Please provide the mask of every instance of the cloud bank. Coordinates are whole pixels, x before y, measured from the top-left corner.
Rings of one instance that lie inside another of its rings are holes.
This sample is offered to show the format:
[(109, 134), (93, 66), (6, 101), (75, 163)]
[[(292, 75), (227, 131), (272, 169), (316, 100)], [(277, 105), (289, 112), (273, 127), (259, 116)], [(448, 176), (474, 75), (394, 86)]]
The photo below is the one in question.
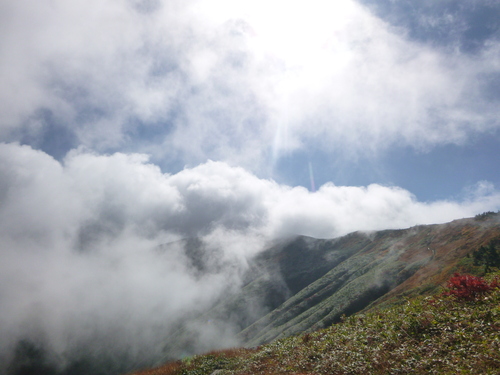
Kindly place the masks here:
[[(479, 185), (466, 202), (419, 202), (406, 190), (387, 186), (349, 187), (326, 184), (313, 193), (301, 188), (281, 185), (271, 180), (261, 179), (241, 168), (211, 161), (175, 174), (165, 174), (144, 155), (120, 153), (101, 155), (80, 149), (70, 152), (62, 163), (42, 152), (16, 143), (0, 144), (0, 338), (1, 351), (5, 356), (19, 339), (30, 338), (48, 343), (51, 352), (62, 358), (78, 348), (90, 348), (99, 353), (122, 351), (137, 359), (160, 354), (162, 342), (183, 317), (207, 307), (231, 286), (237, 289), (250, 258), (272, 240), (298, 234), (320, 237), (334, 237), (356, 230), (371, 230), (406, 227), (417, 224), (443, 222), (459, 217), (466, 217), (500, 205), (500, 195), (485, 184)], [(206, 256), (223, 265), (201, 275), (193, 270), (183, 248), (175, 245), (158, 252), (159, 245), (198, 236), (205, 242)], [(206, 338), (208, 347), (213, 336), (206, 334)]]
[[(258, 173), (283, 154), (308, 147), (339, 150), (348, 154), (378, 152), (396, 143), (422, 148), (449, 143), (464, 143), (471, 135), (498, 130), (499, 93), (491, 88), (491, 80), (498, 72), (500, 46), (498, 38), (488, 38), (474, 54), (440, 48), (411, 38), (400, 25), (393, 26), (376, 17), (366, 8), (351, 0), (332, 2), (317, 0), (308, 3), (277, 1), (271, 5), (263, 1), (131, 1), (39, 1), (23, 0), (1, 4), (3, 44), (0, 48), (1, 102), (0, 138), (6, 141), (20, 141), (42, 149), (57, 157), (82, 144), (99, 151), (124, 150), (149, 153), (162, 160), (179, 160), (194, 166), (207, 159), (231, 161)], [(456, 25), (450, 18), (447, 30), (464, 28), (463, 20), (458, 18)]]
[[(407, 190), (390, 185), (340, 186), (328, 182), (312, 193), (305, 188), (286, 186), (268, 178), (284, 156), (310, 149), (351, 159), (363, 154), (369, 158), (395, 145), (422, 150), (445, 144), (465, 144), (478, 136), (498, 132), (500, 39), (492, 26), (480, 34), (467, 32), (480, 27), (482, 18), (469, 18), (470, 7), (447, 8), (436, 18), (431, 10), (413, 23), (393, 19), (351, 0), (272, 1), (184, 0), (73, 0), (21, 0), (0, 2), (0, 255), (0, 353), (5, 360), (22, 338), (45, 342), (60, 363), (83, 347), (96, 353), (126, 353), (132, 358), (160, 355), (162, 343), (184, 317), (209, 306), (232, 286), (237, 290), (249, 259), (270, 241), (298, 234), (330, 239), (359, 229), (367, 231), (449, 221), (500, 208), (500, 194), (489, 181), (479, 181), (461, 201), (420, 202)], [(180, 239), (201, 238), (208, 259), (213, 258), (214, 266), (204, 274), (196, 273)], [(426, 30), (445, 28), (447, 41), (459, 34), (458, 43), (430, 43)], [(474, 1), (474, 7), (496, 14), (493, 1)], [(199, 332), (208, 346), (220, 332)], [(232, 342), (229, 326), (227, 333), (218, 344)], [(397, 16), (417, 17), (414, 13), (404, 11)]]

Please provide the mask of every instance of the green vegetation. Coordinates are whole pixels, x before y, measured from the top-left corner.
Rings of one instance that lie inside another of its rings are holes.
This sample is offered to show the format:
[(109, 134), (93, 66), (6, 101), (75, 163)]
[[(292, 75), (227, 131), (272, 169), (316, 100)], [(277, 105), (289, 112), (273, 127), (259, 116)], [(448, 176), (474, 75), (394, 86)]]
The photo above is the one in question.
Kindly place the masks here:
[(475, 220), (480, 221), (484, 221), (490, 218), (500, 215), (500, 211), (498, 212), (487, 211), (487, 212), (482, 213), (475, 216)]
[[(487, 212), (474, 218), (456, 220), (450, 223), (368, 233), (357, 232), (335, 239), (317, 239), (301, 236), (277, 242), (251, 260), (241, 288), (229, 288), (222, 298), (205, 311), (188, 313), (163, 343), (155, 364), (204, 352), (214, 347), (200, 339), (199, 326), (213, 332), (223, 332), (229, 326), (242, 345), (259, 349), (233, 349), (189, 357), (142, 374), (243, 374), (288, 373), (292, 374), (421, 373), (471, 373), (470, 366), (475, 368), (474, 373), (500, 373), (493, 370), (498, 363), (500, 321), (498, 291), (495, 285), (477, 277), (500, 272), (498, 262), (500, 251), (500, 213)], [(123, 373), (137, 369), (136, 353), (102, 354), (97, 343), (64, 354), (64, 358), (56, 358), (42, 341), (21, 340), (15, 347), (8, 368), (8, 375), (42, 374), (73, 375), (83, 374), (104, 375)], [(207, 266), (200, 240), (193, 239), (186, 242), (186, 252), (196, 272), (203, 274)], [(449, 279), (449, 296), (443, 296), (442, 292)], [(221, 341), (208, 343), (217, 347), (225, 344)], [(477, 275), (451, 277), (456, 273)], [(145, 357), (140, 366), (148, 366)]]
[[(303, 275), (319, 263), (328, 267), (327, 273), (311, 272), (309, 277), (316, 280), (298, 289), (288, 299), (252, 324), (242, 329), (238, 336), (245, 346), (256, 346), (278, 339), (323, 328), (339, 321), (341, 316), (400, 303), (407, 298), (437, 292), (455, 272), (482, 272), (482, 267), (474, 266), (473, 259), (465, 257), (474, 249), (478, 249), (493, 238), (500, 238), (500, 227), (495, 213), (484, 213), (479, 220), (465, 219), (442, 225), (418, 226), (410, 229), (381, 231), (368, 236), (362, 233), (354, 233), (336, 240), (319, 242), (312, 246), (317, 240), (310, 239), (294, 242), (273, 254), (280, 254), (278, 268), (282, 270), (285, 283), (299, 272), (294, 268), (305, 263), (309, 266), (300, 271)], [(306, 253), (309, 257), (306, 263), (302, 260)]]
[(500, 366), (500, 272), (485, 279), (467, 275), (456, 275), (448, 282), (446, 291), (432, 297), (420, 297), (409, 300), (403, 304), (379, 311), (347, 317), (340, 323), (318, 331), (281, 339), (254, 349), (234, 349), (210, 353), (171, 363), (163, 367), (141, 372), (136, 375), (164, 375), (291, 374), (465, 374), (473, 373), (498, 374)]
[(475, 266), (484, 265), (485, 267), (485, 273), (488, 273), (492, 267), (500, 268), (500, 238), (495, 238), (490, 241), (486, 246), (482, 246), (477, 250), (473, 252), (474, 264)]
[[(238, 294), (224, 299), (201, 317), (198, 322), (231, 322), (240, 330), (237, 336), (241, 344), (247, 347), (255, 347), (299, 334), (311, 333), (339, 322), (343, 317), (359, 313), (376, 313), (404, 305), (410, 300), (439, 293), (454, 273), (469, 273), (480, 276), (484, 276), (484, 265), (474, 265), (473, 251), (487, 246), (494, 238), (500, 238), (500, 224), (497, 213), (486, 213), (479, 219), (461, 219), (447, 224), (419, 226), (400, 230), (387, 230), (369, 234), (357, 232), (332, 240), (319, 240), (302, 236), (277, 244), (259, 255), (254, 262), (246, 284)], [(166, 340), (165, 359), (175, 359), (187, 354), (196, 354), (204, 351), (196, 347), (197, 339), (196, 332), (190, 333), (188, 324)], [(249, 319), (248, 311), (256, 312)], [(258, 312), (255, 306), (263, 307)]]

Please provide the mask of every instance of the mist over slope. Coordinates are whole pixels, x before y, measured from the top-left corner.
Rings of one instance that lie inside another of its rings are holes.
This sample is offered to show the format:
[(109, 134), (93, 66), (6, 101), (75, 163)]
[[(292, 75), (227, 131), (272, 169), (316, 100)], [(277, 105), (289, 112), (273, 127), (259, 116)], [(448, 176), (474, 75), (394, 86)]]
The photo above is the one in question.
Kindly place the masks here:
[[(243, 346), (256, 346), (280, 338), (307, 331), (314, 331), (340, 321), (343, 315), (350, 315), (378, 303), (397, 300), (401, 295), (435, 290), (456, 270), (461, 259), (492, 239), (500, 237), (500, 215), (491, 213), (474, 219), (460, 219), (447, 224), (418, 226), (406, 229), (371, 232), (356, 232), (333, 239), (317, 239), (301, 236), (279, 243), (260, 253), (250, 262), (251, 266), (247, 273), (248, 281), (236, 296), (227, 298), (206, 314), (202, 315), (200, 321), (210, 325), (219, 322), (232, 322), (236, 329), (241, 329), (237, 336)], [(186, 329), (175, 334), (167, 347), (174, 353), (179, 343), (194, 350), (196, 339)], [(269, 312), (258, 317), (255, 313), (255, 304), (265, 307)]]
[[(396, 297), (419, 286), (435, 287), (450, 274), (464, 256), (494, 238), (500, 237), (499, 214), (492, 214), (483, 219), (464, 219), (445, 224), (418, 226), (407, 229), (372, 232), (356, 232), (333, 239), (318, 239), (302, 236), (276, 241), (254, 256), (247, 259), (246, 267), (224, 256), (224, 251), (196, 238), (172, 242), (152, 249), (157, 263), (147, 263), (149, 273), (168, 269), (185, 284), (174, 283), (161, 291), (156, 287), (148, 294), (142, 291), (142, 299), (128, 300), (139, 311), (145, 306), (144, 316), (116, 309), (117, 299), (134, 297), (122, 292), (113, 299), (101, 302), (100, 309), (117, 313), (108, 319), (98, 315), (85, 316), (89, 311), (81, 311), (79, 325), (68, 326), (47, 314), (38, 318), (52, 319), (53, 331), (43, 330), (42, 321), (23, 328), (2, 354), (5, 365), (1, 373), (12, 375), (36, 373), (53, 374), (118, 374), (177, 358), (218, 348), (237, 346), (255, 346), (281, 337), (325, 327), (340, 320), (341, 315), (354, 313), (386, 297)], [(166, 311), (165, 306), (180, 300), (181, 296), (186, 299), (182, 307), (170, 306)], [(176, 286), (198, 287), (197, 294)], [(72, 339), (57, 337), (65, 328)], [(156, 293), (166, 295), (163, 309)], [(75, 309), (86, 307), (78, 304), (74, 296)], [(218, 293), (214, 293), (214, 285), (219, 286)]]
[[(440, 201), (428, 203), (420, 202), (406, 190), (373, 184), (366, 187), (349, 187), (326, 184), (313, 193), (304, 188), (281, 185), (271, 180), (261, 179), (243, 169), (221, 162), (209, 162), (174, 174), (162, 173), (159, 167), (150, 163), (145, 155), (116, 153), (111, 155), (99, 155), (82, 148), (73, 150), (60, 162), (43, 152), (15, 143), (1, 143), (0, 150), (0, 369), (4, 374), (12, 360), (43, 363), (59, 372), (107, 374), (150, 363), (165, 356), (165, 338), (175, 334), (183, 323), (194, 316), (201, 316), (229, 295), (235, 296), (252, 278), (247, 276), (256, 255), (285, 238), (300, 235), (322, 238), (334, 238), (356, 230), (370, 231), (446, 221), (474, 215), (497, 206), (498, 193), (477, 194), (461, 202)], [(273, 281), (272, 293), (261, 301), (260, 287), (255, 287), (255, 300), (248, 314), (236, 314), (222, 325), (189, 325), (196, 339), (195, 351), (211, 348), (214, 344), (225, 346), (239, 343), (237, 335), (246, 324), (253, 323), (295, 293), (300, 282), (313, 282), (309, 275), (295, 284), (284, 277), (289, 271), (277, 273), (270, 269), (259, 279), (266, 286), (266, 277)], [(183, 242), (190, 238), (199, 241), (200, 246), (188, 246)]]
[[(500, 209), (498, 162), (500, 155), (500, 30), (496, 27), (500, 6), (486, 0), (463, 4), (458, 0), (410, 5), (407, 1), (383, 0), (244, 1), (210, 0), (0, 0), (0, 374), (113, 374), (167, 358), (260, 339), (262, 323), (279, 336), (283, 320), (294, 330), (308, 324), (277, 319), (275, 312), (307, 288), (346, 264), (353, 267), (370, 259), (371, 235), (330, 242), (353, 232), (366, 233), (442, 223)], [(395, 256), (375, 259), (398, 275), (403, 261)], [(314, 304), (290, 310), (307, 313)], [(380, 263), (366, 263), (374, 272)]]
[[(297, 278), (318, 276), (313, 282), (301, 284), (296, 293), (282, 304), (253, 324), (242, 331), (239, 335), (247, 345), (254, 346), (279, 338), (307, 331), (314, 331), (340, 321), (343, 315), (350, 315), (378, 303), (399, 298), (403, 294), (434, 290), (440, 286), (457, 268), (461, 259), (492, 239), (500, 237), (500, 223), (498, 214), (488, 221), (480, 221), (472, 219), (464, 219), (441, 225), (418, 226), (402, 230), (390, 230), (375, 232), (370, 236), (357, 232), (332, 241), (316, 242), (313, 251), (319, 248), (323, 250), (316, 262), (330, 269), (323, 275), (313, 268), (307, 267), (307, 272), (296, 274), (291, 271), (288, 278), (291, 285), (295, 284)], [(293, 266), (300, 261), (300, 257), (287, 259)]]

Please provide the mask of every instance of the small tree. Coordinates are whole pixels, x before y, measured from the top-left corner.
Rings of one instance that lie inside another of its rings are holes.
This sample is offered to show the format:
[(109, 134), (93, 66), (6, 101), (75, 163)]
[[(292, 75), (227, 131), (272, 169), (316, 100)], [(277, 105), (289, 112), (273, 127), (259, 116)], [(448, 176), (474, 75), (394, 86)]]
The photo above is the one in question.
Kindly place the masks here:
[(496, 238), (491, 240), (486, 246), (482, 246), (477, 250), (473, 252), (474, 264), (475, 266), (484, 265), (485, 267), (485, 273), (489, 272), (491, 267), (500, 267), (500, 238)]

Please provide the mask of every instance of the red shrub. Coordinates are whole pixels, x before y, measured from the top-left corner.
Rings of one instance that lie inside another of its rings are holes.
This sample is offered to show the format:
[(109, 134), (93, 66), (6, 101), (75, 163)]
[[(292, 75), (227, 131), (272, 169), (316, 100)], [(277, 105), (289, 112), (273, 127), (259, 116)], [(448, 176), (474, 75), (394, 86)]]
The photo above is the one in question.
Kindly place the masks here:
[(455, 273), (453, 277), (449, 281), (447, 286), (449, 290), (443, 294), (457, 297), (459, 299), (471, 301), (478, 299), (482, 295), (495, 289), (500, 287), (500, 282), (496, 279), (490, 283), (489, 283), (482, 278), (466, 274), (462, 275)]

